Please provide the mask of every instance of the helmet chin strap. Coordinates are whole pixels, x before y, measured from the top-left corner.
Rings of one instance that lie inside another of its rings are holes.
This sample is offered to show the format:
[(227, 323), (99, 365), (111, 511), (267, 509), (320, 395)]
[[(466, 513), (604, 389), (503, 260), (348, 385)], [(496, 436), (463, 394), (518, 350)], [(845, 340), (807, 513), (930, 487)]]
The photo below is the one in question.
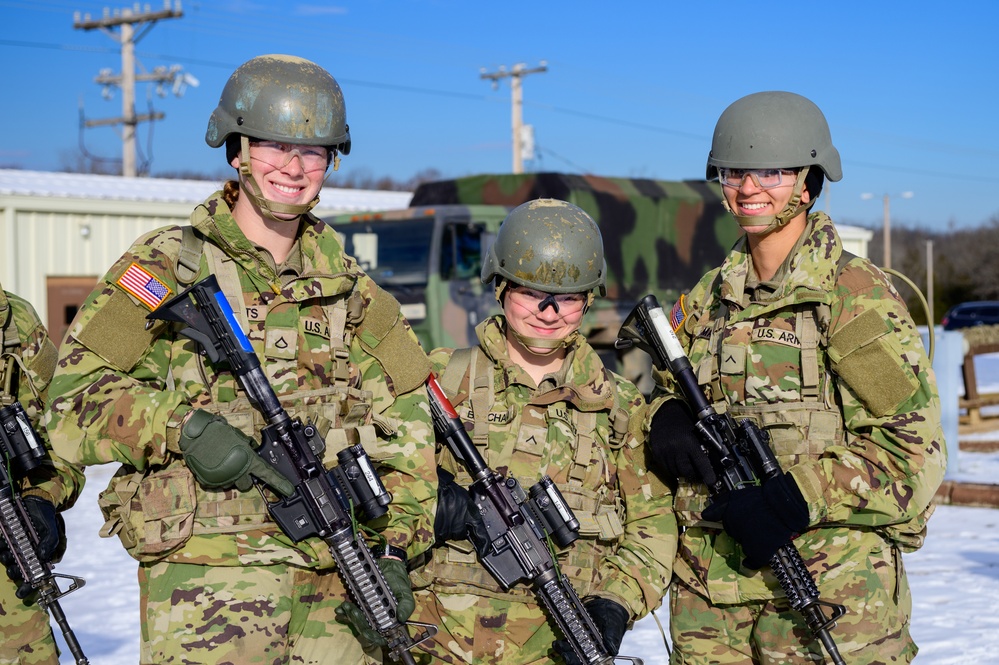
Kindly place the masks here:
[(805, 179), (810, 167), (803, 167), (798, 174), (792, 192), (792, 196), (786, 205), (777, 215), (759, 216), (745, 216), (735, 214), (728, 202), (727, 198), (723, 197), (723, 204), (727, 211), (731, 213), (741, 227), (754, 227), (765, 225), (765, 229), (755, 235), (761, 236), (766, 235), (784, 226), (803, 211), (807, 211), (816, 203), (814, 198), (805, 204), (800, 204), (804, 188)]
[[(312, 210), (319, 202), (318, 194), (309, 204), (291, 204), (272, 201), (263, 197), (261, 190), (252, 173), (248, 137), (242, 134), (241, 139), (240, 165), (239, 171), (247, 185), (246, 194), (259, 208), (264, 216), (274, 221), (281, 222), (297, 222), (300, 216), (305, 214)], [(283, 219), (276, 216), (276, 214), (287, 214), (296, 215), (291, 219)]]
[[(564, 338), (557, 339), (528, 337), (519, 333), (507, 324), (507, 328), (509, 332), (526, 350), (535, 355), (543, 357), (547, 357), (552, 355), (564, 348), (569, 348), (574, 345), (579, 335), (578, 330), (574, 331)], [(546, 349), (543, 351), (538, 351), (535, 349)]]
[[(507, 330), (526, 350), (535, 355), (543, 357), (551, 356), (561, 349), (570, 347), (575, 344), (579, 334), (578, 330), (574, 331), (564, 338), (557, 339), (530, 337), (524, 336), (515, 330), (507, 324)], [(502, 306), (502, 294), (511, 283), (505, 278), (501, 278), (496, 281), (495, 288), (495, 295), (498, 303)], [(588, 293), (587, 301), (584, 311), (592, 304), (594, 297), (592, 291)], [(548, 302), (547, 298), (539, 304), (539, 309), (543, 311)], [(549, 305), (556, 308), (556, 313), (559, 311), (553, 297)], [(540, 352), (534, 349), (546, 349)]]

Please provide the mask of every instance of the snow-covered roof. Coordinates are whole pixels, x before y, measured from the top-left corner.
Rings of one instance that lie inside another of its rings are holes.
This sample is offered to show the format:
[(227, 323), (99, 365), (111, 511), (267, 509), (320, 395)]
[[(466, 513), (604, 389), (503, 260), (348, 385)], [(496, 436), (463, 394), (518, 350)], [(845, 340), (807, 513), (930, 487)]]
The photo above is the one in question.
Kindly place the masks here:
[[(5, 169), (0, 169), (0, 196), (24, 196), (177, 203), (197, 204), (222, 186), (222, 181), (126, 177), (105, 175)], [(349, 189), (326, 187), (321, 192), (322, 207), (346, 212), (403, 208), (408, 207), (412, 192)]]

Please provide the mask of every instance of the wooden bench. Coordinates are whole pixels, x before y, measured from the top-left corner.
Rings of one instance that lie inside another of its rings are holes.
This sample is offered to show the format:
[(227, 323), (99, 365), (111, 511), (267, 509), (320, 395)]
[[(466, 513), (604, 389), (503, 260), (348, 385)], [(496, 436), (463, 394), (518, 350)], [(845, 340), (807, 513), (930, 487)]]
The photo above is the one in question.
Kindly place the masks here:
[(982, 418), (980, 409), (985, 406), (999, 405), (999, 392), (982, 394), (978, 393), (977, 379), (974, 364), (974, 357), (978, 355), (999, 352), (999, 343), (992, 343), (988, 344), (980, 344), (970, 347), (968, 352), (965, 356), (962, 368), (964, 387), (964, 395), (959, 401), (959, 408), (966, 410), (966, 415), (961, 417), (961, 422), (966, 424), (975, 425), (981, 423)]

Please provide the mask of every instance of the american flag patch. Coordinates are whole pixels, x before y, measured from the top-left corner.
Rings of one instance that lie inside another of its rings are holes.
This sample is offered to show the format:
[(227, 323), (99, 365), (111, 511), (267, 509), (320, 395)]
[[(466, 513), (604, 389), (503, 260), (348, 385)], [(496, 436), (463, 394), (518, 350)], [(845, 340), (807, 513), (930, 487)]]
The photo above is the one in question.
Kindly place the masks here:
[(133, 262), (117, 281), (117, 284), (130, 294), (140, 300), (151, 310), (155, 309), (171, 294), (171, 289), (153, 275)]
[(686, 315), (684, 307), (684, 295), (681, 295), (674, 305), (669, 316), (669, 322), (674, 332), (677, 332), (682, 325)]

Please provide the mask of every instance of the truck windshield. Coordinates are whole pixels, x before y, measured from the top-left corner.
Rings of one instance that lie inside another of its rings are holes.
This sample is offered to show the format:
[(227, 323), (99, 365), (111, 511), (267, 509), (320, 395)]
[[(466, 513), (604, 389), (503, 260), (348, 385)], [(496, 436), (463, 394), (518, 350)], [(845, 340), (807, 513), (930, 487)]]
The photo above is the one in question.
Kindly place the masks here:
[(346, 252), (357, 259), (364, 270), (379, 284), (392, 285), (425, 284), (428, 278), (427, 274), (434, 223), (432, 219), (424, 220), (396, 220), (357, 222), (336, 227), (344, 235)]

